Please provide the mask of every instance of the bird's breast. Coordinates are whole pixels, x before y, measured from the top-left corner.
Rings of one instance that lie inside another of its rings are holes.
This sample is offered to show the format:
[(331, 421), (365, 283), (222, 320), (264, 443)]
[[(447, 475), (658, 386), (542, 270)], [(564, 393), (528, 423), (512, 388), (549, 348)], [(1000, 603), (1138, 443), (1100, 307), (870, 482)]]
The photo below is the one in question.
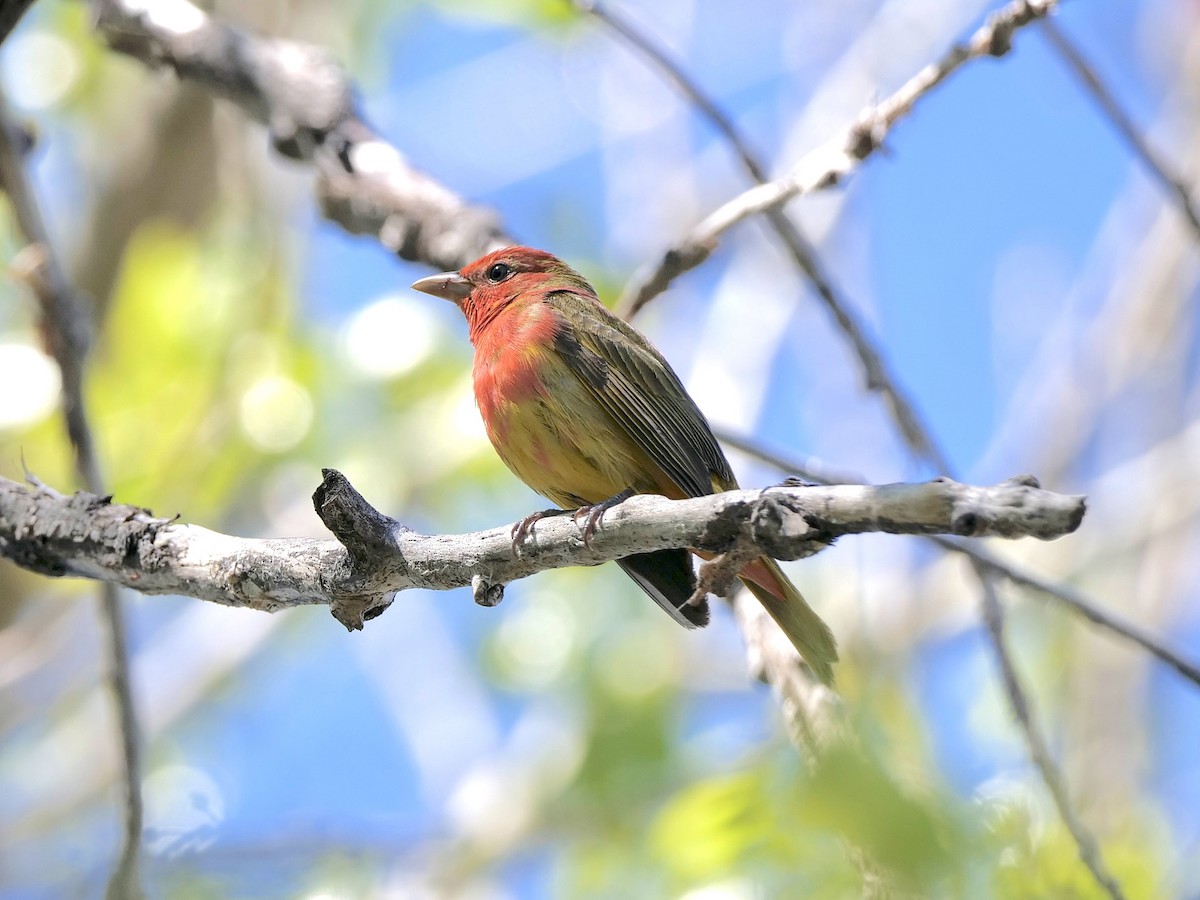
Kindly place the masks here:
[(532, 404), (544, 401), (550, 397), (548, 381), (555, 325), (551, 310), (535, 307), (504, 310), (484, 331), (476, 337), (473, 377), (476, 400), (493, 445), (508, 440), (511, 427), (521, 421)]
[(536, 317), (512, 323), (477, 343), (473, 374), (475, 396), (489, 439), (506, 465), (531, 488), (566, 508), (605, 500), (630, 486), (638, 490), (653, 490), (652, 484), (641, 474), (646, 468), (642, 455), (599, 405), (586, 387), (554, 349), (554, 330)]

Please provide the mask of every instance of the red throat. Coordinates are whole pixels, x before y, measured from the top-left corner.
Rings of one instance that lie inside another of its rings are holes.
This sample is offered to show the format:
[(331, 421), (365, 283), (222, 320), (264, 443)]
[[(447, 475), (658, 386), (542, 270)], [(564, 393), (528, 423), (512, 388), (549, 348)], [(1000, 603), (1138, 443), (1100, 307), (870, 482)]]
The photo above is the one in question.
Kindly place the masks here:
[(518, 298), (513, 296), (509, 285), (501, 285), (494, 287), (477, 287), (460, 305), (468, 324), (469, 339), (473, 345), (478, 346), (484, 335), (490, 328), (502, 311), (514, 304)]

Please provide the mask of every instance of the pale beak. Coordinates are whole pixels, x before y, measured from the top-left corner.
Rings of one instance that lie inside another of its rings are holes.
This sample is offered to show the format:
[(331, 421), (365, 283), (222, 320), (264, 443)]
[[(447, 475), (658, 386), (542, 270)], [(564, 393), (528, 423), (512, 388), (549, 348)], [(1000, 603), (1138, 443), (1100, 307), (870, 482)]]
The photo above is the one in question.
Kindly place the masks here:
[(472, 288), (470, 282), (457, 272), (447, 272), (419, 279), (411, 285), (414, 289), (458, 304), (470, 294)]

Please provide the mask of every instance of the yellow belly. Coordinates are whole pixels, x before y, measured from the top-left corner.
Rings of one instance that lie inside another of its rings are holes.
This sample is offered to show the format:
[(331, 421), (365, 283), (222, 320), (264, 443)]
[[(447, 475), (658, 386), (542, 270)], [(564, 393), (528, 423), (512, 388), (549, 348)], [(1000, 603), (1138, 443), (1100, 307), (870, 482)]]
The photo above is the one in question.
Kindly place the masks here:
[(564, 509), (597, 503), (630, 488), (639, 493), (674, 493), (662, 472), (597, 403), (575, 374), (552, 353), (540, 358), (536, 379), (516, 366), (506, 369), (507, 377), (494, 370), (481, 373), (476, 360), (476, 395), (490, 440), (503, 461), (526, 484)]

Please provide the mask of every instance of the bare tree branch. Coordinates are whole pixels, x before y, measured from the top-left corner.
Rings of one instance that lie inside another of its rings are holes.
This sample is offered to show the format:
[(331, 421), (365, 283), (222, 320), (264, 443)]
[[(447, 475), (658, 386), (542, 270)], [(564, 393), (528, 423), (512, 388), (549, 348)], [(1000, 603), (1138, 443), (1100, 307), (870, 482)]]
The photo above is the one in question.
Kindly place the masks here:
[(1056, 538), (1076, 530), (1085, 512), (1085, 498), (1042, 491), (1033, 478), (1022, 476), (991, 487), (973, 487), (942, 479), (919, 484), (814, 486), (784, 486), (755, 491), (742, 489), (678, 502), (654, 495), (638, 495), (607, 512), (603, 525), (585, 546), (580, 526), (569, 516), (542, 519), (514, 553), (512, 525), (464, 535), (421, 535), (374, 510), (336, 470), (325, 470), (325, 479), (314, 495), (314, 507), (338, 540), (239, 538), (153, 516), (149, 511), (85, 493), (68, 496), (0, 478), (0, 554), (35, 572), (52, 576), (71, 575), (115, 582), (143, 593), (187, 595), (219, 603), (268, 611), (308, 604), (328, 604), (341, 623), (354, 630), (390, 604), (393, 593), (411, 588), (447, 589), (486, 583), (491, 606), (501, 585), (548, 569), (577, 565), (595, 565), (637, 553), (670, 548), (693, 548), (718, 554), (738, 552), (738, 542), (748, 540), (774, 558), (794, 559), (815, 554), (842, 535), (870, 532)]
[[(882, 354), (849, 304), (826, 272), (815, 250), (799, 228), (781, 207), (771, 207), (764, 212), (769, 224), (783, 243), (796, 265), (808, 280), (850, 342), (859, 360), (867, 390), (882, 394), (898, 427), (915, 454), (941, 474), (950, 469), (943, 451), (932, 441), (930, 432), (921, 422), (917, 410), (886, 365)], [(611, 29), (652, 61), (677, 87), (726, 140), (750, 177), (760, 185), (768, 182), (768, 171), (728, 116), (674, 60), (648, 36), (639, 31), (631, 22), (594, 0), (575, 0), (575, 4)], [(627, 318), (632, 317), (644, 303), (626, 307), (623, 300), (621, 306)]]
[(423, 262), (437, 269), (458, 269), (487, 252), (517, 242), (505, 233), (493, 211), (473, 205), (408, 162), (403, 155), (368, 126), (357, 109), (350, 81), (342, 67), (325, 49), (293, 41), (263, 38), (218, 21), (187, 0), (94, 0), (99, 32), (114, 50), (132, 56), (152, 68), (169, 67), (179, 78), (196, 83), (241, 107), (248, 115), (267, 126), (273, 147), (282, 155), (311, 163), (318, 172), (317, 198), (324, 214), (351, 233), (372, 235), (403, 259)]
[[(1054, 581), (1010, 561), (1002, 559), (984, 546), (941, 535), (926, 535), (927, 539), (952, 552), (963, 554), (993, 573), (1016, 585), (1030, 589), (1067, 607), (1103, 629), (1137, 645), (1175, 670), (1185, 678), (1200, 686), (1200, 667), (1166, 645), (1164, 641), (1127, 619), (1102, 607), (1099, 601), (1084, 592), (1065, 583)], [(725, 431), (718, 431), (717, 435), (722, 443), (773, 466), (783, 473), (799, 475), (807, 480), (823, 484), (860, 484), (866, 482), (860, 475), (843, 471), (832, 472), (817, 461), (792, 459), (767, 449), (757, 442)]]
[(1063, 821), (1074, 839), (1082, 861), (1102, 888), (1115, 900), (1122, 900), (1124, 894), (1119, 884), (1108, 870), (1103, 860), (1095, 838), (1078, 817), (1070, 802), (1064, 778), (1053, 759), (1041, 730), (1034, 717), (1030, 701), (1005, 645), (1003, 609), (989, 575), (981, 572), (983, 617), (995, 648), (1001, 676), (1013, 715), (1025, 736), (1030, 756), (1039, 770)]
[(1105, 609), (1085, 593), (1065, 583), (1055, 582), (1007, 561), (1002, 560), (982, 547), (971, 546), (957, 539), (933, 535), (932, 539), (942, 546), (968, 556), (979, 565), (1017, 585), (1030, 589), (1058, 602), (1104, 629), (1140, 647), (1176, 671), (1185, 678), (1200, 686), (1200, 666), (1188, 660), (1165, 644), (1163, 640), (1125, 618)]
[(937, 62), (926, 67), (887, 99), (867, 108), (844, 134), (801, 158), (788, 175), (746, 191), (715, 210), (665, 253), (658, 263), (632, 278), (618, 307), (628, 317), (665, 290), (675, 278), (703, 263), (715, 250), (723, 233), (749, 217), (777, 208), (799, 195), (835, 186), (884, 145), (891, 128), (925, 96), (969, 60), (987, 56), (1000, 57), (1010, 51), (1014, 34), (1021, 28), (1052, 13), (1059, 0), (1016, 0), (992, 16), (967, 42), (955, 45)]
[(1051, 43), (1140, 161), (1145, 165), (1175, 201), (1196, 237), (1200, 239), (1200, 215), (1193, 200), (1191, 187), (1165, 163), (1151, 147), (1113, 94), (1075, 44), (1053, 20), (1047, 18), (1041, 27)]
[[(0, 94), (0, 182), (8, 196), (15, 224), (26, 244), (13, 263), (13, 269), (28, 286), (40, 305), (42, 335), (61, 373), (63, 413), (79, 479), (89, 492), (102, 491), (102, 482), (82, 393), (83, 370), (90, 340), (88, 316), (85, 305), (68, 280), (51, 243), (39, 205), (24, 168), (24, 134), (13, 122), (4, 97)], [(107, 634), (107, 663), (118, 720), (123, 762), (124, 826), (119, 859), (106, 889), (110, 900), (130, 900), (141, 897), (139, 861), (143, 815), (137, 717), (130, 680), (125, 626), (116, 584), (106, 583), (101, 588), (101, 611)]]

